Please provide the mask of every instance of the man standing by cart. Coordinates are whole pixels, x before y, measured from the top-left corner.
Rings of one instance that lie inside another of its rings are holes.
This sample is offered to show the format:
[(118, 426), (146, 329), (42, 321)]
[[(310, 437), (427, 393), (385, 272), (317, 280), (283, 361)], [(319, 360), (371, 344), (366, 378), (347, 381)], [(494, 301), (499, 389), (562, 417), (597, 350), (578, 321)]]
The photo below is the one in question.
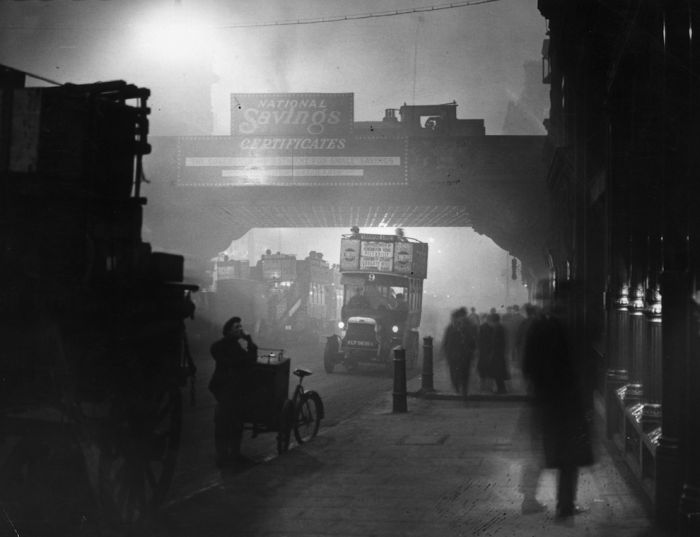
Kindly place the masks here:
[(215, 361), (215, 369), (208, 387), (216, 399), (217, 403), (214, 416), (215, 430), (216, 464), (220, 468), (233, 463), (246, 461), (240, 452), (243, 430), (243, 396), (244, 370), (257, 362), (257, 348), (250, 335), (244, 332), (240, 317), (233, 317), (224, 324), (223, 337), (213, 344), (210, 351)]

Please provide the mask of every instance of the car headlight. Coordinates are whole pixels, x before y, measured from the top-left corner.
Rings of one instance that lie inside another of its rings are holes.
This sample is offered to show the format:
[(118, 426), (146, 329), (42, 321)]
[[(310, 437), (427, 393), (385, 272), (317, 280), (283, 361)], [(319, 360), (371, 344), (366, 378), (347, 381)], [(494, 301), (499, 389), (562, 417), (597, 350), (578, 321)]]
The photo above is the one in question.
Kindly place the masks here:
[(396, 325), (393, 325), (391, 329), (394, 334), (398, 333), (399, 329), (400, 328)]
[(341, 322), (338, 322), (338, 327), (339, 329), (343, 329), (345, 327), (345, 323), (343, 321), (339, 321)]

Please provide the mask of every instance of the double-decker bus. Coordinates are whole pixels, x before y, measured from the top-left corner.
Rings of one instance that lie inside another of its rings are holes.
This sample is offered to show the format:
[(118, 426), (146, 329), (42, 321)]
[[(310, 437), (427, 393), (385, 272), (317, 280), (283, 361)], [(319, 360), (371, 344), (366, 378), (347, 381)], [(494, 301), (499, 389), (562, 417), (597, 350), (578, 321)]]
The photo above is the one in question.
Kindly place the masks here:
[(392, 350), (398, 346), (405, 347), (408, 367), (415, 367), (418, 361), (419, 329), (421, 316), (423, 281), (427, 276), (428, 244), (406, 237), (401, 229), (394, 235), (382, 235), (361, 233), (354, 227), (351, 234), (343, 235), (341, 239), (340, 265), (341, 283), (343, 290), (343, 304), (341, 312), (342, 334), (328, 335), (324, 352), (324, 368), (330, 374), (337, 364), (342, 364), (347, 370), (353, 370), (361, 363), (375, 363), (390, 366), (393, 362)]

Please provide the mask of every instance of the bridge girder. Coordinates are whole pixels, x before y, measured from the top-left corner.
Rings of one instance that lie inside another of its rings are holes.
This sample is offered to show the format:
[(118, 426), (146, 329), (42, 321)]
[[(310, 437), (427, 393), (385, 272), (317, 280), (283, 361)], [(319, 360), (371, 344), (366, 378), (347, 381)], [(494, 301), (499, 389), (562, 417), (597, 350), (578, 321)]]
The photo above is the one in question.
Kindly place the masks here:
[(485, 137), (481, 138), (467, 160), (472, 166), (457, 162), (455, 166), (432, 169), (409, 184), (392, 186), (263, 186), (203, 187), (178, 185), (176, 181), (176, 160), (174, 156), (174, 139), (160, 139), (155, 141), (156, 155), (149, 157), (154, 164), (148, 170), (149, 184), (143, 188), (149, 202), (145, 218), (148, 239), (157, 248), (181, 252), (191, 258), (209, 259), (252, 228), (290, 227), (295, 228), (331, 227), (348, 228), (354, 225), (362, 227), (471, 227), (490, 238), (502, 248), (522, 260), (525, 274), (533, 278), (540, 277), (546, 269), (543, 247), (549, 222), (548, 195), (545, 182), (546, 170), (541, 156), (545, 137)]

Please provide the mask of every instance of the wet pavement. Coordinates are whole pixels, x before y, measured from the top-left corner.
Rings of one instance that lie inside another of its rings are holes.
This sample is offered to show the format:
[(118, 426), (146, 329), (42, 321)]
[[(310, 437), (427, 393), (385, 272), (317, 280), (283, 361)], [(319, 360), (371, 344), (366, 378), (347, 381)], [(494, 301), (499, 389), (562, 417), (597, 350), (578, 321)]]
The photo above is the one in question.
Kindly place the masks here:
[[(589, 510), (563, 523), (554, 518), (555, 474), (547, 469), (541, 473), (537, 497), (547, 510), (526, 516), (521, 513), (520, 475), (524, 465), (537, 461), (529, 446), (529, 436), (523, 420), (528, 407), (519, 397), (478, 399), (464, 402), (446, 390), (444, 364), (435, 361), (435, 398), (408, 396), (406, 412), (393, 412), (393, 393), (383, 393), (366, 404), (362, 410), (330, 427), (322, 427), (318, 437), (275, 458), (223, 472), (212, 471), (208, 486), (185, 499), (169, 504), (156, 519), (145, 522), (132, 534), (142, 536), (306, 536), (522, 536), (572, 536), (653, 537), (667, 535), (651, 525), (648, 502), (631, 475), (599, 433), (596, 440), (596, 463), (580, 472), (578, 502)], [(408, 381), (408, 393), (415, 394), (422, 388), (420, 376)], [(598, 415), (597, 431), (603, 426)]]

